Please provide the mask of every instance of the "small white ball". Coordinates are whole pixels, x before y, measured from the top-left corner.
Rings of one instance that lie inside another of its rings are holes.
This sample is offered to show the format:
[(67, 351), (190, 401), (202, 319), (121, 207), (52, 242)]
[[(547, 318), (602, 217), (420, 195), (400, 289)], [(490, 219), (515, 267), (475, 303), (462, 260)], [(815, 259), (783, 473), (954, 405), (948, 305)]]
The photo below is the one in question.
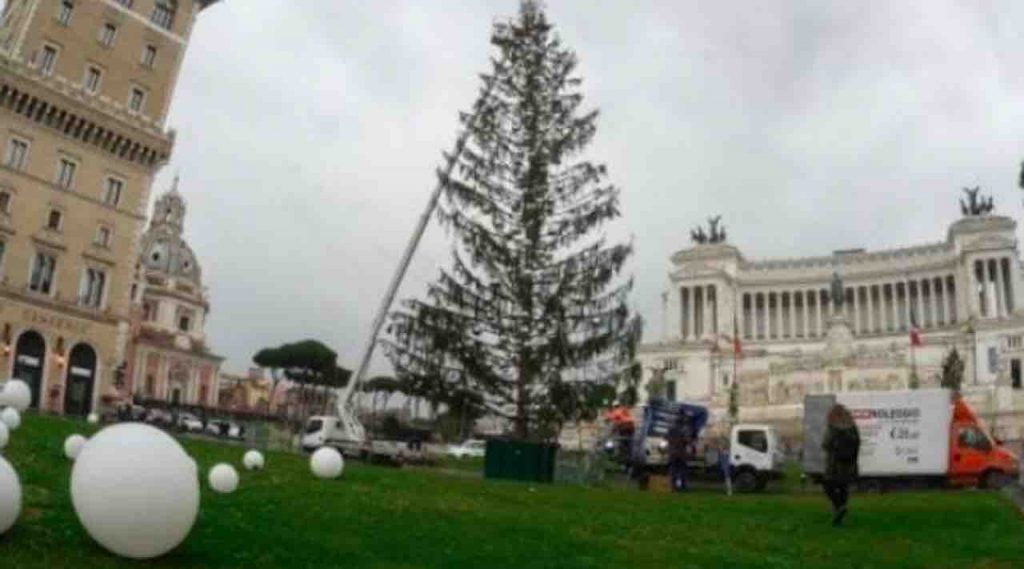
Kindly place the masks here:
[(10, 407), (5, 407), (0, 413), (0, 420), (7, 426), (8, 430), (12, 432), (18, 429), (21, 424), (21, 416), (17, 409)]
[(71, 476), (71, 497), (76, 514), (89, 535), (102, 546), (120, 556), (136, 559), (150, 559), (165, 554), (180, 544), (190, 533), (198, 514), (200, 498), (197, 465), (175, 439), (157, 428), (139, 423), (123, 423), (103, 428), (86, 443), (74, 464)]
[(332, 447), (322, 447), (312, 454), (310, 462), (311, 470), (316, 477), (323, 479), (334, 479), (341, 475), (344, 465), (344, 461), (341, 453)]
[(261, 470), (264, 468), (265, 462), (264, 456), (259, 451), (251, 450), (246, 452), (243, 458), (243, 464), (247, 470)]
[(9, 432), (8, 428), (4, 422), (0, 421), (0, 450), (6, 447), (9, 441)]
[(9, 462), (0, 455), (0, 536), (12, 527), (19, 516), (22, 504), (22, 492), (19, 480), (16, 472)]
[(0, 389), (0, 406), (9, 406), (21, 411), (27, 410), (31, 403), (32, 396), (30, 387), (27, 383), (19, 379), (10, 379), (4, 383), (2, 389)]
[(67, 458), (71, 460), (77, 459), (82, 449), (89, 439), (79, 434), (73, 434), (66, 439), (64, 443), (64, 453)]
[(99, 415), (95, 413), (90, 413), (87, 418), (87, 422), (90, 424), (94, 424), (94, 425), (99, 423)]
[(233, 492), (237, 489), (239, 482), (239, 476), (235, 468), (228, 464), (221, 463), (215, 466), (209, 472), (208, 479), (211, 489), (219, 493), (225, 494), (229, 494)]

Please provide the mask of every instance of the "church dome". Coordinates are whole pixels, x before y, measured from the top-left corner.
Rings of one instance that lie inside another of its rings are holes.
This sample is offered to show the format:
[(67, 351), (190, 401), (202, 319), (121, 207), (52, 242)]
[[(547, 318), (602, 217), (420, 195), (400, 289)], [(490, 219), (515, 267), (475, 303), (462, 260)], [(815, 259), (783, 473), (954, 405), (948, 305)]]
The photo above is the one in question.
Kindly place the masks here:
[(147, 271), (156, 271), (175, 278), (188, 280), (198, 287), (201, 286), (201, 269), (195, 254), (183, 237), (184, 219), (186, 211), (185, 201), (177, 189), (179, 179), (175, 178), (174, 187), (157, 200), (149, 226), (142, 239), (140, 263)]

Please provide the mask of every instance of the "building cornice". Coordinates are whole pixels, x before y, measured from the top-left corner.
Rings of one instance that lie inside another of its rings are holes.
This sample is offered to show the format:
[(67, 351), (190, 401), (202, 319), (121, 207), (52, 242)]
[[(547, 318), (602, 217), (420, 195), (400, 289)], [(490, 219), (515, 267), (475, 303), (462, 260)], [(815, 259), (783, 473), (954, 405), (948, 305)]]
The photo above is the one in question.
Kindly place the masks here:
[(65, 135), (98, 147), (125, 160), (153, 168), (159, 167), (169, 158), (174, 141), (174, 131), (164, 132), (158, 123), (144, 116), (130, 113), (121, 105), (104, 97), (87, 93), (81, 86), (72, 83), (59, 76), (45, 76), (16, 59), (0, 56), (0, 106)]

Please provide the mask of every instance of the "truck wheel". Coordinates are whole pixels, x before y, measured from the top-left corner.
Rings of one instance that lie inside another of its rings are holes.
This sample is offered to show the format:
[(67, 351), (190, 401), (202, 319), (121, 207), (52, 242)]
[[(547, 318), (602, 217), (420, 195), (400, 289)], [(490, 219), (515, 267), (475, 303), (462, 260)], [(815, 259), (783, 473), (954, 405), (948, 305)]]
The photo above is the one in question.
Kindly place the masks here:
[(1010, 483), (1010, 478), (1001, 472), (995, 471), (989, 471), (984, 474), (979, 483), (979, 487), (987, 489), (1000, 489), (1006, 486)]
[(738, 492), (747, 493), (755, 491), (758, 486), (758, 478), (754, 472), (745, 468), (737, 473), (734, 478), (734, 484)]

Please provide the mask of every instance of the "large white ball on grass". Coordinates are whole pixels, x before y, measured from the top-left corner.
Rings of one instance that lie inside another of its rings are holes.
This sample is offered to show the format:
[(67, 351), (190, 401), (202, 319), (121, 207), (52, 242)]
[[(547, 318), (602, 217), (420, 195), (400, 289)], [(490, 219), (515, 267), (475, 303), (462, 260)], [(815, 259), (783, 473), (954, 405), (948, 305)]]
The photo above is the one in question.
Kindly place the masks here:
[(30, 406), (32, 396), (30, 386), (25, 382), (18, 379), (11, 379), (4, 383), (2, 389), (0, 389), (0, 406), (10, 406), (20, 411), (24, 411)]
[[(17, 474), (9, 462), (0, 456), (0, 536), (13, 526), (20, 513), (22, 502), (22, 491)], [(4, 558), (0, 554), (0, 559)]]
[(87, 440), (84, 436), (77, 434), (73, 434), (66, 439), (64, 443), (64, 452), (66, 457), (71, 460), (77, 459), (82, 449), (87, 442)]
[(331, 447), (323, 447), (314, 452), (311, 458), (310, 464), (313, 474), (317, 477), (323, 479), (334, 479), (341, 475), (344, 465), (344, 461), (340, 452)]
[(215, 465), (210, 471), (208, 477), (209, 484), (212, 489), (218, 493), (227, 494), (234, 492), (237, 488), (239, 483), (239, 476), (235, 468), (228, 464), (222, 464)]
[(9, 441), (9, 431), (5, 423), (0, 420), (0, 450), (6, 447)]
[(197, 465), (171, 436), (154, 427), (139, 423), (125, 423), (104, 428), (86, 443), (74, 465), (71, 477), (71, 495), (74, 508), (82, 524), (93, 539), (115, 554), (134, 559), (150, 559), (169, 552), (188, 536), (196, 520), (200, 499)]
[(265, 462), (264, 456), (259, 451), (251, 450), (246, 452), (243, 458), (243, 464), (247, 470), (261, 470), (264, 468)]
[(21, 416), (17, 409), (10, 407), (5, 407), (0, 413), (0, 422), (3, 422), (7, 426), (8, 430), (12, 432), (18, 429), (21, 424)]
[(99, 415), (95, 413), (90, 413), (87, 417), (87, 422), (90, 424), (94, 424), (94, 425), (99, 423)]

